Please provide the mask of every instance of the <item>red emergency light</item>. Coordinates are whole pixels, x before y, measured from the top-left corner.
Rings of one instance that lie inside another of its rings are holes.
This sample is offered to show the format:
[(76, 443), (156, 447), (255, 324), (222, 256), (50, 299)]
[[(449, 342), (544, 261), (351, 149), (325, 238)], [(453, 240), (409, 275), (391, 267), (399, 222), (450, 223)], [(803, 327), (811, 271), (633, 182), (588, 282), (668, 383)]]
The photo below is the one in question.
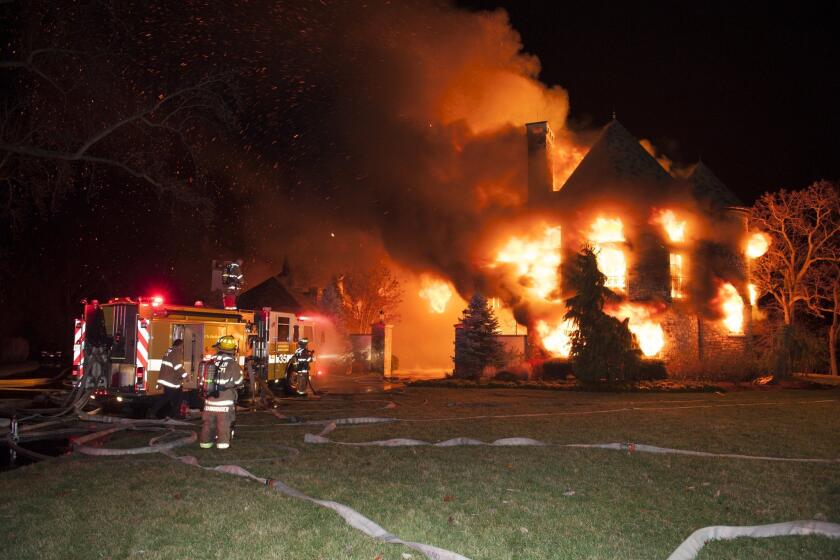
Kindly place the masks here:
[(160, 295), (156, 295), (151, 298), (151, 303), (152, 307), (157, 307), (161, 306), (164, 302), (164, 298)]

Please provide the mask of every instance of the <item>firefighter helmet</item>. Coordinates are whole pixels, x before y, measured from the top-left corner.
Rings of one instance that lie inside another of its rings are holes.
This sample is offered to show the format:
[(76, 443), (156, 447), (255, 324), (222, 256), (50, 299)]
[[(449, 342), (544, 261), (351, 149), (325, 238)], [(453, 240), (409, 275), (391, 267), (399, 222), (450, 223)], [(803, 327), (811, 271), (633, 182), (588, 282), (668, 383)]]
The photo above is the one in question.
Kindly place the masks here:
[(298, 342), (298, 347), (303, 349), (307, 348), (309, 341), (307, 338), (301, 338)]
[(234, 352), (237, 347), (236, 339), (231, 335), (224, 335), (218, 339), (218, 340), (213, 346), (221, 351), (226, 352)]

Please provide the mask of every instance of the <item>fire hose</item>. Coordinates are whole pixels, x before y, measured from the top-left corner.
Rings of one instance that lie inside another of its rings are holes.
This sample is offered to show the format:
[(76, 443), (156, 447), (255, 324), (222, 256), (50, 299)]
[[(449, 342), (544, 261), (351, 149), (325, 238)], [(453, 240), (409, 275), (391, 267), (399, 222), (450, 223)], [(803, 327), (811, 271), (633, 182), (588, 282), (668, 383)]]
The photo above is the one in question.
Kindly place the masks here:
[(257, 477), (245, 469), (237, 465), (221, 465), (214, 467), (202, 467), (194, 456), (176, 456), (170, 453), (164, 453), (173, 458), (185, 464), (212, 471), (239, 476), (250, 479), (267, 486), (288, 496), (307, 501), (334, 511), (340, 515), (350, 526), (375, 539), (391, 544), (400, 544), (418, 551), (431, 560), (469, 560), (468, 558), (457, 553), (427, 544), (404, 540), (392, 534), (373, 521), (346, 505), (330, 500), (322, 500), (311, 497), (289, 486), (278, 480)]
[[(514, 437), (498, 439), (489, 443), (470, 438), (460, 437), (432, 443), (421, 440), (406, 438), (396, 438), (364, 442), (334, 442), (325, 436), (341, 424), (352, 424), (354, 419), (340, 419), (335, 421), (327, 422), (324, 429), (318, 434), (305, 433), (304, 442), (314, 444), (336, 443), (340, 445), (392, 447), (409, 446), (424, 446), (447, 447), (481, 445), (496, 446), (550, 446), (577, 448), (590, 448), (649, 453), (737, 459), (791, 462), (822, 463), (840, 463), (840, 459), (802, 458), (759, 456), (739, 454), (715, 453), (660, 447), (643, 444), (625, 443), (579, 444), (550, 444), (529, 438)], [(795, 535), (821, 535), (833, 538), (840, 538), (840, 524), (811, 520), (794, 521), (755, 526), (711, 526), (696, 530), (669, 556), (667, 560), (693, 560), (707, 541), (714, 540), (729, 540), (742, 537), (760, 538)], [(364, 423), (371, 423), (371, 418), (364, 418)]]
[(795, 521), (753, 526), (709, 526), (694, 531), (666, 560), (693, 560), (706, 543), (713, 540), (731, 540), (742, 537), (759, 538), (798, 535), (820, 535), (832, 538), (840, 538), (840, 524), (811, 520), (800, 520)]
[(390, 447), (417, 446), (449, 447), (478, 445), (497, 446), (545, 446), (575, 448), (591, 448), (643, 453), (666, 454), (735, 459), (789, 462), (820, 463), (840, 463), (840, 459), (757, 456), (752, 455), (708, 452), (661, 447), (644, 444), (630, 443), (561, 444), (552, 444), (529, 438), (517, 437), (499, 439), (489, 442), (463, 437), (459, 437), (433, 443), (422, 440), (407, 438), (396, 438), (363, 442), (336, 442), (324, 436), (340, 425), (365, 424), (380, 423), (384, 421), (394, 422), (398, 419), (364, 417), (360, 418), (346, 418), (329, 421), (307, 422), (307, 424), (317, 424), (326, 425), (319, 434), (306, 433), (303, 442), (313, 444), (324, 444), (331, 443), (347, 446), (367, 446)]
[[(332, 501), (313, 498), (277, 480), (257, 477), (238, 465), (221, 465), (214, 467), (202, 467), (194, 456), (176, 456), (171, 450), (177, 447), (196, 442), (196, 432), (170, 429), (164, 434), (151, 439), (148, 446), (122, 449), (91, 447), (86, 444), (111, 434), (136, 427), (127, 422), (120, 425), (99, 431), (80, 438), (74, 442), (73, 449), (83, 454), (99, 456), (132, 455), (158, 452), (185, 464), (212, 471), (240, 476), (254, 480), (288, 496), (307, 501), (332, 510), (339, 514), (348, 524), (366, 535), (386, 543), (403, 545), (423, 553), (430, 560), (470, 560), (454, 552), (427, 544), (404, 540), (390, 533), (373, 521), (346, 505)], [(160, 439), (180, 432), (188, 435), (160, 444)]]
[[(128, 425), (122, 425), (99, 431), (76, 439), (72, 445), (74, 450), (83, 454), (98, 456), (118, 456), (154, 453), (170, 450), (183, 445), (188, 445), (197, 441), (197, 436), (195, 432), (186, 430), (178, 430), (161, 427), (140, 427)], [(88, 446), (86, 444), (116, 432), (130, 429), (153, 430), (165, 430), (164, 434), (152, 438), (147, 446), (132, 448), (109, 448)], [(176, 434), (182, 434), (178, 438), (162, 443), (161, 439)]]

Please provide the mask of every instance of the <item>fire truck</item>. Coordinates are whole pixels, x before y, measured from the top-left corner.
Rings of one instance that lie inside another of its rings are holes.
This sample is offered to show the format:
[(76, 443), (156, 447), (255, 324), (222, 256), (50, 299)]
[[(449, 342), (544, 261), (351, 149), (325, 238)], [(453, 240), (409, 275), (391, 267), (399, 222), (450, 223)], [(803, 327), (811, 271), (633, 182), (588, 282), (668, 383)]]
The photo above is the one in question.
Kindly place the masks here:
[(96, 398), (119, 402), (139, 401), (162, 392), (162, 388), (156, 385), (163, 355), (175, 339), (183, 339), (185, 369), (188, 374), (183, 390), (197, 395), (201, 362), (216, 353), (212, 346), (222, 335), (232, 335), (237, 341), (239, 361), (248, 375), (255, 375), (270, 383), (279, 384), (284, 377), (286, 364), (297, 347), (299, 338), (315, 339), (314, 323), (310, 319), (265, 308), (256, 312), (244, 310), (167, 304), (161, 296), (143, 298), (116, 298), (102, 304), (96, 301), (85, 303), (83, 316), (75, 320), (73, 374), (77, 381), (82, 379), (87, 361), (99, 359), (104, 372), (97, 380), (97, 386), (92, 388)]

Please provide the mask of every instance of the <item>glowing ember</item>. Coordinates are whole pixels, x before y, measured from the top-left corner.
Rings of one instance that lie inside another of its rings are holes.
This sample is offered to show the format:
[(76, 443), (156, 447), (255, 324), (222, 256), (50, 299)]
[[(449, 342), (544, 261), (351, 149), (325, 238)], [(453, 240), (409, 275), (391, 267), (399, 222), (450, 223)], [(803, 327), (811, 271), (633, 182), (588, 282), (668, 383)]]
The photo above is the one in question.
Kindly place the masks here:
[(625, 240), (623, 232), (623, 222), (618, 218), (609, 219), (599, 216), (592, 225), (589, 235), (589, 239), (592, 243), (596, 253), (599, 269), (607, 278), (605, 285), (610, 288), (625, 289), (626, 285), (626, 271), (627, 265), (623, 249), (616, 244), (622, 244)]
[(530, 287), (530, 291), (540, 298), (554, 301), (560, 298), (557, 293), (558, 281), (558, 270), (561, 260), (561, 230), (558, 226), (546, 228), (542, 239), (534, 240), (514, 237), (499, 251), (496, 257), (496, 263), (514, 264), (521, 280)]
[(750, 305), (755, 306), (757, 302), (758, 297), (757, 288), (754, 284), (749, 284), (748, 289), (749, 293)]
[(747, 242), (746, 253), (749, 258), (758, 258), (765, 254), (769, 247), (771, 239), (767, 234), (760, 232), (756, 232), (750, 236)]
[(570, 320), (565, 320), (557, 324), (551, 325), (545, 321), (541, 320), (536, 323), (536, 329), (544, 348), (554, 356), (568, 357), (571, 349), (571, 335), (576, 329), (574, 322)]
[(610, 309), (604, 311), (622, 321), (629, 318), (628, 328), (636, 337), (643, 354), (647, 357), (655, 356), (661, 351), (665, 343), (665, 336), (662, 327), (651, 318), (651, 310), (643, 305), (628, 303), (623, 303), (618, 308)]
[(421, 298), (427, 300), (429, 304), (431, 312), (440, 314), (444, 313), (447, 305), (453, 294), (451, 287), (447, 282), (424, 275), (421, 278), (421, 288), (418, 294)]
[(662, 225), (671, 241), (677, 243), (685, 241), (686, 221), (677, 219), (676, 214), (671, 210), (662, 210), (655, 215), (652, 222)]
[(743, 328), (744, 312), (743, 300), (734, 286), (730, 283), (726, 283), (721, 286), (718, 292), (718, 296), (724, 316), (723, 323), (731, 333), (741, 333)]

